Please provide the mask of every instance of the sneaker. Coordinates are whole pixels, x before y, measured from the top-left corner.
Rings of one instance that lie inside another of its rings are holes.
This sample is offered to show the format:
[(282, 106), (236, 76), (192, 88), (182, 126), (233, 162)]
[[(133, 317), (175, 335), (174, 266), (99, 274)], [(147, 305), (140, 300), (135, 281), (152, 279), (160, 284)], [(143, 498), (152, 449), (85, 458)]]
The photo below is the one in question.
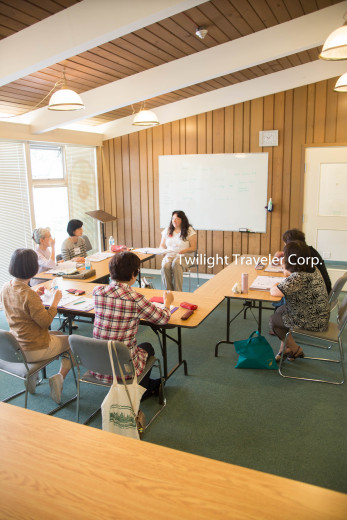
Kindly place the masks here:
[(38, 374), (36, 373), (28, 378), (26, 385), (27, 383), (28, 392), (31, 394), (35, 394), (36, 392), (36, 387), (38, 378)]
[(49, 378), (51, 397), (57, 404), (61, 404), (61, 397), (63, 385), (63, 379), (62, 374), (58, 373), (53, 376)]

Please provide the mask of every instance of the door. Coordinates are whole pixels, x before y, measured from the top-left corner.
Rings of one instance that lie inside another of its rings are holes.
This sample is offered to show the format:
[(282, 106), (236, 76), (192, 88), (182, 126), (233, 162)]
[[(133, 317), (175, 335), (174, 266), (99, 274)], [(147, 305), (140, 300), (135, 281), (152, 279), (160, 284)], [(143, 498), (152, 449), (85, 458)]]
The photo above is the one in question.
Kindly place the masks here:
[(312, 148), (306, 148), (305, 163), (304, 200), (303, 229), (305, 233), (307, 243), (317, 249), (325, 260), (336, 262), (347, 262), (347, 147), (316, 147)]

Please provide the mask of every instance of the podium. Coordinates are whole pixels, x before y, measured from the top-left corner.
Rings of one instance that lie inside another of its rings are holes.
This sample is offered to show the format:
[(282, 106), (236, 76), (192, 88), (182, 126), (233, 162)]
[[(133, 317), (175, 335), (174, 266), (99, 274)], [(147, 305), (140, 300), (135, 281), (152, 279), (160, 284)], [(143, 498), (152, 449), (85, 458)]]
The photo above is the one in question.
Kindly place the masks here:
[(117, 217), (113, 216), (110, 214), (102, 210), (95, 210), (93, 211), (85, 212), (86, 215), (88, 215), (97, 220), (101, 223), (102, 240), (103, 244), (103, 249), (105, 252), (106, 248), (105, 225), (105, 223), (107, 223), (113, 221), (117, 219)]

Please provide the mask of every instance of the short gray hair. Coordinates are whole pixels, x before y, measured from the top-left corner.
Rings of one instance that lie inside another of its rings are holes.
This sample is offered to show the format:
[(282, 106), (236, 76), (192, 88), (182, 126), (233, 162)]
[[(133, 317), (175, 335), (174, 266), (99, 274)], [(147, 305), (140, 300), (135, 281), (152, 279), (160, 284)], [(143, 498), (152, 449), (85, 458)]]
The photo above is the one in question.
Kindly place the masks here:
[(39, 228), (34, 229), (33, 233), (32, 238), (36, 244), (40, 245), (40, 239), (44, 239), (47, 232), (50, 232), (50, 227), (42, 228), (41, 227)]

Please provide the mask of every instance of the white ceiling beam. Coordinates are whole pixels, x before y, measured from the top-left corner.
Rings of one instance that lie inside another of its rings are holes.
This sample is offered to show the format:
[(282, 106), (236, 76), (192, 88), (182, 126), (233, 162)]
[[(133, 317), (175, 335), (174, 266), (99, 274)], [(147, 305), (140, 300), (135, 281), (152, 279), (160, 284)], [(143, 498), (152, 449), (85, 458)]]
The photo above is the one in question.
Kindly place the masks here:
[[(345, 70), (346, 64), (342, 62), (328, 62), (319, 60), (271, 74), (212, 91), (156, 108), (155, 112), (161, 124), (170, 122), (250, 100), (324, 80), (341, 75)], [(98, 130), (104, 134), (104, 140), (136, 132), (144, 129), (132, 125), (133, 115), (99, 126)], [(340, 93), (341, 97), (346, 94)]]
[(244, 69), (317, 46), (323, 43), (328, 34), (341, 23), (345, 7), (344, 2), (316, 12), (247, 36), (156, 67), (86, 92), (82, 96), (87, 110), (74, 112), (51, 112), (45, 108), (34, 111), (15, 120), (31, 123), (33, 133), (39, 133), (47, 131), (103, 113), (211, 79)]
[(37, 71), (129, 33), (205, 2), (206, 0), (85, 0), (20, 31), (0, 41), (0, 86), (11, 82)]

